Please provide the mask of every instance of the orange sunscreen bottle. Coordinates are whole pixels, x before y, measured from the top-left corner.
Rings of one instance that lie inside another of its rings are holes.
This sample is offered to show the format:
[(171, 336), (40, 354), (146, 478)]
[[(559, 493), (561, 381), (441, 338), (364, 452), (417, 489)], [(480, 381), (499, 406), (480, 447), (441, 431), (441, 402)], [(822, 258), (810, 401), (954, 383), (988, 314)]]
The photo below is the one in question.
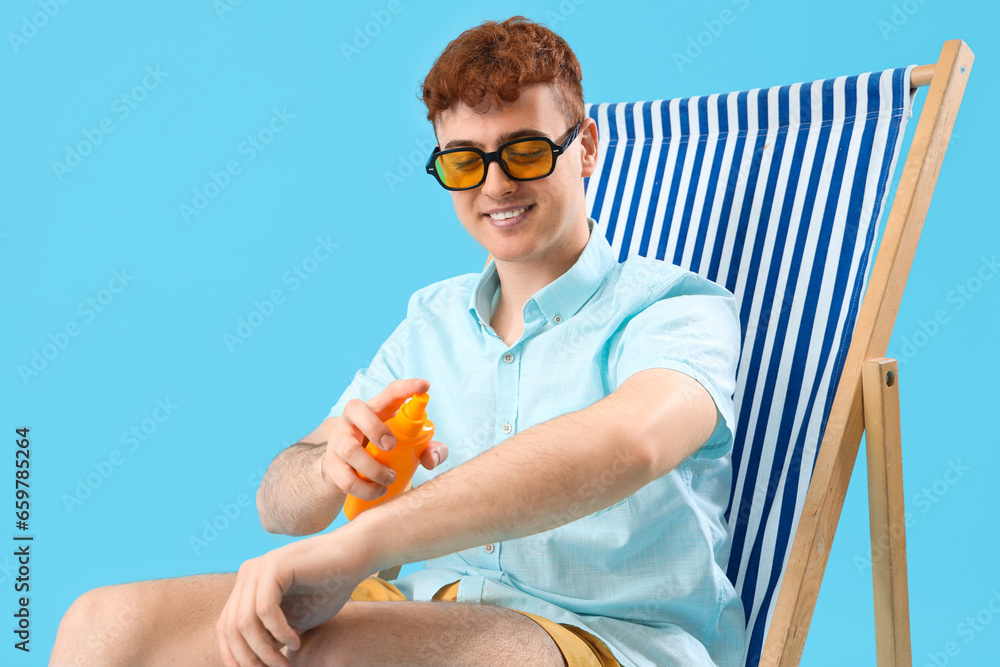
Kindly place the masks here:
[[(402, 493), (410, 481), (419, 464), (420, 456), (430, 443), (434, 434), (434, 424), (427, 418), (426, 407), (430, 397), (427, 393), (418, 393), (401, 406), (396, 415), (385, 422), (396, 438), (396, 444), (391, 450), (385, 451), (368, 441), (364, 449), (378, 461), (392, 468), (397, 475), (385, 494), (373, 500), (363, 500), (351, 495), (346, 496), (343, 511), (349, 521), (365, 510), (378, 505)], [(359, 473), (355, 473), (365, 481), (372, 481)]]

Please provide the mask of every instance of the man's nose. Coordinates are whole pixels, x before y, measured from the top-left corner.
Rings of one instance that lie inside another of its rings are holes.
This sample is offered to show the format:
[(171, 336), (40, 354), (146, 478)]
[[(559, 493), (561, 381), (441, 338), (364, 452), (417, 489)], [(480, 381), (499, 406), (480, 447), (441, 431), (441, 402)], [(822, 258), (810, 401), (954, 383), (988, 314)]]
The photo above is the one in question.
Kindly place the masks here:
[(483, 184), (483, 193), (490, 197), (498, 199), (512, 192), (516, 187), (516, 182), (509, 178), (507, 174), (502, 170), (498, 161), (493, 161), (487, 167), (486, 178)]

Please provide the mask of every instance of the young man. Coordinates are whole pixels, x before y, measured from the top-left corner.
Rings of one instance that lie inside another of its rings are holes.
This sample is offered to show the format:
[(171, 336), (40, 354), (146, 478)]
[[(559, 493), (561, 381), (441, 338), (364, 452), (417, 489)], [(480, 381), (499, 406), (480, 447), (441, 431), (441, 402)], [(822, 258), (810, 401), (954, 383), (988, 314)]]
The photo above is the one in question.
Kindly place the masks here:
[[(362, 449), (364, 438), (392, 447), (391, 434), (383, 423), (413, 393), (427, 391), (437, 439), (425, 455), (411, 492), (366, 512), (337, 530), (302, 540), (244, 563), (236, 575), (211, 575), (98, 589), (82, 596), (65, 615), (51, 665), (341, 665), (741, 665), (745, 623), (741, 602), (724, 574), (730, 539), (723, 516), (729, 498), (734, 388), (741, 333), (732, 295), (717, 285), (658, 260), (635, 257), (618, 264), (603, 234), (586, 215), (583, 179), (593, 173), (597, 159), (597, 125), (584, 115), (579, 63), (563, 40), (539, 25), (516, 17), (468, 30), (448, 46), (424, 81), (423, 94), (439, 145), (427, 168), (451, 194), (459, 221), (494, 257), (483, 271), (431, 284), (411, 296), (406, 317), (313, 433), (275, 458), (258, 493), (259, 514), (268, 531), (301, 535), (323, 531), (340, 512), (346, 493), (375, 499), (391, 481), (390, 471)], [(371, 575), (386, 567), (426, 559), (425, 569), (390, 583)]]

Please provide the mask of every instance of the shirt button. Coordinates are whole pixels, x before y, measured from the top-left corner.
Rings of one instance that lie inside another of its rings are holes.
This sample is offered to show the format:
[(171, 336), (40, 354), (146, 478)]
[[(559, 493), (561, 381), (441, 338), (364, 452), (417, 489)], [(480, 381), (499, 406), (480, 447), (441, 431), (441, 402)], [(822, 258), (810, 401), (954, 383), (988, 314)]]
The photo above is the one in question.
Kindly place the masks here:
[(553, 317), (553, 320), (556, 324), (561, 323), (562, 319), (563, 319), (560, 314), (559, 316), (558, 314)]
[(484, 551), (487, 553), (493, 553), (495, 549), (495, 545), (491, 543), (491, 544), (484, 545)]
[(502, 431), (505, 433), (510, 433), (513, 429), (512, 425), (509, 423), (504, 423), (502, 426)]
[(503, 355), (503, 361), (507, 363), (511, 363), (512, 362), (514, 357), (512, 356), (514, 355), (509, 352)]

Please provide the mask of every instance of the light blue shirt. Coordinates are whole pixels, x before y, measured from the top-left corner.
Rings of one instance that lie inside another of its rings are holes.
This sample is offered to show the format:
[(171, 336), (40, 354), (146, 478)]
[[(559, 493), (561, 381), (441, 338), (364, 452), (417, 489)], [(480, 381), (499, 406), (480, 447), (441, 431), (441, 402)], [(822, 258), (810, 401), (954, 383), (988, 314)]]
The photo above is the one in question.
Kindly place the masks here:
[[(523, 307), (524, 334), (509, 348), (489, 325), (500, 283), (493, 260), (480, 274), (471, 273), (435, 283), (412, 294), (405, 318), (381, 347), (368, 368), (359, 371), (329, 414), (338, 417), (350, 398), (370, 399), (396, 378), (422, 378), (430, 381), (428, 413), (436, 428), (435, 439), (449, 445), (449, 458), (432, 471), (419, 467), (412, 481), (415, 487), (534, 425), (589, 406), (612, 392), (631, 375), (646, 368), (671, 368), (697, 379), (714, 399), (720, 418), (710, 439), (681, 465), (616, 504), (588, 516), (532, 536), (480, 546), (426, 561), (424, 568), (394, 582), (410, 600), (429, 600), (443, 586), (459, 579), (458, 602), (490, 603), (529, 612), (585, 629), (603, 640), (622, 666), (714, 665), (733, 667), (743, 664), (745, 625), (742, 603), (725, 573), (732, 538), (724, 518), (732, 481), (730, 454), (735, 426), (733, 396), (741, 336), (734, 296), (723, 287), (663, 261), (634, 256), (619, 264), (599, 227), (575, 264), (564, 274), (535, 293)], [(630, 465), (624, 453), (620, 462), (581, 489), (581, 497), (591, 497), (615, 481), (615, 468)]]

